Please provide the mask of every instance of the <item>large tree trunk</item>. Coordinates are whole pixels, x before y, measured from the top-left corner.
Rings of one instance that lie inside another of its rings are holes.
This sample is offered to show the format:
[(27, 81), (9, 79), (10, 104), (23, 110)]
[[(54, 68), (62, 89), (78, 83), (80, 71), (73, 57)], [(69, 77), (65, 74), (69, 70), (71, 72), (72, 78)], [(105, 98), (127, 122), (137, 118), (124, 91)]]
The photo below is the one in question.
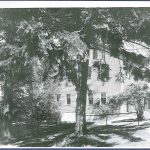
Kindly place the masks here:
[(12, 81), (11, 77), (7, 77), (5, 80), (4, 87), (4, 98), (5, 108), (4, 112), (6, 112), (6, 114), (4, 114), (8, 121), (9, 122), (11, 122), (13, 118), (13, 102), (12, 87)]
[(143, 100), (139, 99), (137, 102), (137, 120), (140, 121), (144, 120), (144, 98)]
[(2, 137), (5, 138), (9, 139), (11, 136), (11, 128), (13, 116), (13, 103), (12, 98), (13, 100), (12, 93), (12, 88), (11, 77), (7, 77), (5, 81), (4, 82), (4, 88), (3, 86), (4, 93), (3, 102), (4, 100), (3, 116), (1, 124), (2, 122)]
[(143, 112), (144, 114), (143, 110), (139, 110), (137, 113), (137, 120), (140, 121), (144, 120), (144, 116)]
[(80, 80), (76, 82), (79, 82), (80, 83), (76, 90), (77, 90), (76, 108), (76, 119), (75, 132), (77, 136), (81, 136), (85, 134), (87, 130), (86, 127), (86, 100), (87, 90), (87, 86), (88, 70), (88, 61), (86, 62), (80, 62)]

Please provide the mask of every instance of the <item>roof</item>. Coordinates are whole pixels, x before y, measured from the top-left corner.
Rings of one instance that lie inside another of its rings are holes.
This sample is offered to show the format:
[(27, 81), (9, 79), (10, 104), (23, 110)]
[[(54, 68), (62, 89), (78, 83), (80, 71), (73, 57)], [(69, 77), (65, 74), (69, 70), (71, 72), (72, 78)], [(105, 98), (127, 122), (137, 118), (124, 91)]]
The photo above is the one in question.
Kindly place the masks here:
[(147, 58), (150, 58), (150, 47), (144, 43), (138, 41), (134, 41), (126, 42), (128, 41), (123, 41), (123, 47), (126, 51), (137, 54), (137, 55), (141, 55)]

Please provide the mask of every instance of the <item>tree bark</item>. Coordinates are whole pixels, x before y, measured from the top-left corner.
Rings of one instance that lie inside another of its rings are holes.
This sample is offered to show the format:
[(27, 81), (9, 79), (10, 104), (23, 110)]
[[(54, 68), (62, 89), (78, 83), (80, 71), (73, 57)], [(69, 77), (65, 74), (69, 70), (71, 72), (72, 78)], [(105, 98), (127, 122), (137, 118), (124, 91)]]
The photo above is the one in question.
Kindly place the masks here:
[(87, 87), (88, 71), (88, 61), (86, 62), (80, 62), (80, 80), (76, 82), (80, 82), (79, 87), (76, 87), (77, 94), (76, 105), (76, 118), (75, 133), (78, 137), (83, 135), (86, 134), (87, 130), (86, 125), (86, 103)]
[(8, 122), (11, 122), (13, 118), (13, 102), (12, 87), (12, 82), (11, 77), (6, 77), (4, 85), (4, 96), (5, 106), (8, 106), (8, 110), (7, 114), (4, 114), (7, 119)]
[(137, 113), (137, 120), (140, 121), (144, 120), (143, 110), (139, 110)]
[(3, 114), (2, 123), (2, 137), (5, 138), (10, 138), (11, 136), (11, 128), (13, 117), (13, 103), (12, 98), (13, 100), (12, 89), (12, 85), (11, 81), (12, 83), (11, 77), (9, 77), (7, 76), (4, 82), (4, 88), (3, 86), (4, 94), (4, 98), (3, 96), (4, 101), (3, 99), (5, 105), (4, 106)]
[(139, 99), (137, 102), (137, 120), (140, 121), (144, 120), (144, 99)]

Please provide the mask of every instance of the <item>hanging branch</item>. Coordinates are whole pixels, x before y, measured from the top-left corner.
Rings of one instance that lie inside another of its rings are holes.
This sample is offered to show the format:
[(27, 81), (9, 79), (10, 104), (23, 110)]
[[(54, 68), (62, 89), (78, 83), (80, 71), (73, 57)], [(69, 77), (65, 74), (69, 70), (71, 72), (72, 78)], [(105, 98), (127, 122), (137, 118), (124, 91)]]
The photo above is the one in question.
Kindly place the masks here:
[[(103, 48), (102, 54), (103, 64), (106, 64), (105, 54), (105, 50)], [(107, 45), (108, 37), (108, 31), (106, 27), (106, 37), (104, 45), (108, 46)]]
[[(106, 62), (105, 53), (105, 51), (103, 48), (102, 52), (102, 57), (100, 62), (98, 66), (97, 65), (98, 69), (98, 74), (99, 72), (98, 76), (98, 80), (99, 78), (103, 83), (104, 85), (104, 82), (108, 81), (110, 79), (109, 74), (109, 69), (110, 71), (109, 66)], [(105, 38), (106, 36), (105, 42), (103, 42), (104, 44), (103, 45), (107, 45), (108, 34), (108, 30), (106, 28), (106, 34)], [(102, 47), (104, 48), (105, 46)]]
[(120, 67), (119, 72), (115, 77), (116, 77), (116, 81), (124, 83), (125, 78), (124, 80), (123, 68), (122, 68), (120, 60), (118, 58), (119, 66), (120, 66), (119, 69)]
[[(140, 65), (142, 66), (137, 66), (133, 64), (131, 64), (135, 67), (137, 68), (141, 67), (139, 68), (144, 68), (148, 70), (150, 70), (150, 68), (149, 68), (145, 66), (144, 66)], [(117, 57), (118, 59), (123, 61), (125, 63), (130, 64), (126, 62), (126, 60), (120, 57)], [(108, 47), (101, 45), (103, 48), (110, 49)], [(109, 54), (111, 53), (107, 50), (104, 51), (107, 52)], [(123, 56), (124, 56), (124, 55), (123, 54)]]

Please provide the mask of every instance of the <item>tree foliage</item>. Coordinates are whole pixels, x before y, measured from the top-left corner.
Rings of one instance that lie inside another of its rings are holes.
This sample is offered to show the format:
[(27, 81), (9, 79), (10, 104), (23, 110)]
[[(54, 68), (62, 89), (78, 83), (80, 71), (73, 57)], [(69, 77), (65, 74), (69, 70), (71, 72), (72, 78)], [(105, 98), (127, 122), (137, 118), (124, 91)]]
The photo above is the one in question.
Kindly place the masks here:
[[(143, 70), (144, 62), (144, 58), (143, 56), (124, 51), (123, 46), (123, 41), (135, 41), (144, 42), (149, 45), (148, 40), (147, 32), (140, 32), (148, 26), (144, 25), (149, 21), (149, 9), (124, 8), (94, 9), (80, 9), (14, 9), (16, 10), (8, 9), (1, 9), (1, 20), (3, 20), (2, 29), (1, 33), (3, 38), (5, 32), (5, 39), (1, 40), (6, 42), (9, 44), (14, 43), (10, 47), (15, 46), (15, 50), (18, 49), (22, 52), (23, 50), (23, 55), (29, 56), (33, 56), (37, 55), (41, 57), (47, 58), (48, 65), (45, 69), (45, 78), (48, 70), (49, 73), (55, 63), (55, 70), (62, 75), (67, 74), (68, 77), (74, 75), (76, 70), (70, 68), (76, 68), (69, 65), (72, 60), (75, 62), (78, 54), (78, 56), (83, 56), (82, 60), (88, 57), (88, 49), (92, 48), (101, 50), (102, 51), (108, 50), (112, 56), (117, 57), (123, 57), (124, 65), (124, 69), (132, 74), (136, 76), (135, 79), (143, 79), (147, 74), (147, 69)], [(66, 74), (66, 70), (71, 70), (72, 74), (68, 72)]]
[[(27, 69), (34, 57), (38, 57), (43, 64), (43, 81), (49, 78), (56, 80), (60, 80), (67, 79), (75, 85), (78, 94), (77, 99), (77, 105), (78, 115), (83, 114), (79, 120), (83, 119), (85, 123), (85, 113), (87, 86), (87, 81), (88, 59), (90, 49), (97, 49), (104, 53), (109, 52), (112, 57), (122, 59), (124, 65), (123, 69), (128, 73), (134, 75), (136, 80), (149, 78), (149, 69), (145, 67), (145, 56), (125, 51), (123, 44), (124, 41), (130, 42), (143, 43), (150, 44), (149, 33), (150, 10), (145, 8), (71, 8), (67, 9), (61, 8), (42, 8), (38, 9), (1, 9), (0, 12), (1, 16), (0, 17), (1, 22), (0, 29), (0, 70), (1, 78), (5, 81), (8, 93), (11, 93), (11, 86), (12, 84), (11, 79), (16, 78), (17, 81), (22, 80), (20, 77), (24, 80), (29, 72), (31, 78), (26, 78), (28, 80), (32, 79), (32, 68), (31, 72)], [(105, 74), (101, 74), (101, 80), (105, 81), (109, 79), (109, 64), (103, 63), (106, 67), (102, 70)], [(102, 68), (103, 62), (98, 62), (98, 68)], [(10, 100), (12, 96), (11, 94), (4, 99)], [(29, 95), (33, 98), (32, 91)], [(33, 88), (31, 84), (30, 89)], [(81, 125), (83, 123), (77, 123)]]
[(143, 120), (144, 118), (143, 114), (145, 107), (145, 106), (148, 102), (150, 98), (149, 92), (150, 92), (149, 86), (145, 83), (141, 82), (137, 83), (131, 83), (133, 84), (126, 86), (128, 87), (124, 90), (125, 91), (121, 93), (110, 98), (109, 100), (109, 104), (115, 109), (119, 107), (123, 104), (124, 104), (124, 103), (129, 105), (133, 107), (137, 113), (137, 119), (139, 120)]

